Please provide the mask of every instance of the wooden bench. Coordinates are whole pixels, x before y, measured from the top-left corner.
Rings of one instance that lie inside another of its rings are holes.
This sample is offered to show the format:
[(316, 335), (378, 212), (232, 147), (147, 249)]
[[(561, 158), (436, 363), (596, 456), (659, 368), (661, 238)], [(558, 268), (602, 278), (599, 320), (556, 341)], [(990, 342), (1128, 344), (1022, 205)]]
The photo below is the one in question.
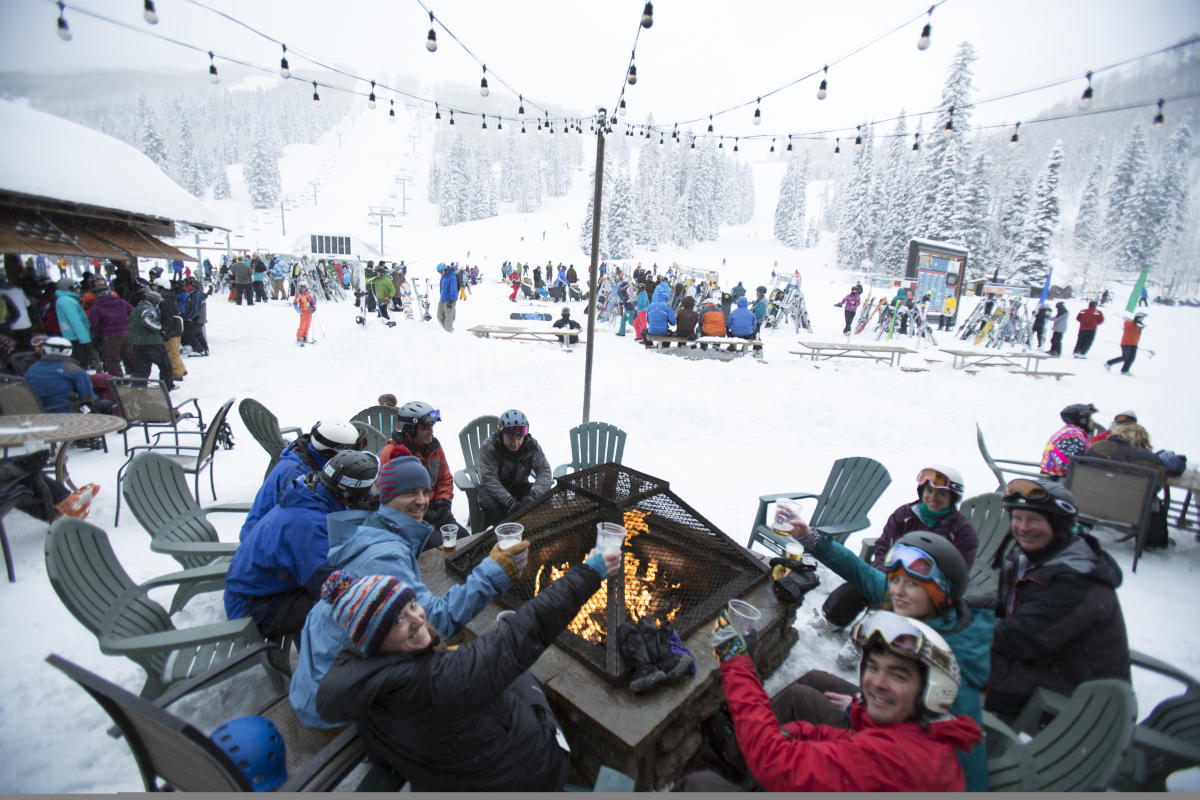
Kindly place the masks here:
[(703, 336), (693, 341), (698, 345), (711, 345), (717, 349), (726, 348), (728, 352), (746, 353), (751, 352), (758, 356), (762, 355), (762, 342), (758, 340), (749, 340), (737, 337), (725, 337)]
[(648, 349), (652, 349), (669, 348), (676, 345), (691, 347), (696, 340), (688, 339), (687, 337), (670, 335), (653, 335), (645, 333), (642, 338), (643, 342)]
[[(953, 357), (952, 368), (959, 369), (970, 367), (1004, 366), (1020, 368), (1024, 374), (1037, 374), (1040, 361), (1053, 357), (1046, 353), (1031, 351), (1016, 353), (983, 352), (971, 350), (940, 348), (942, 352), (949, 354)], [(1024, 360), (1024, 367), (1017, 361)], [(1059, 373), (1059, 377), (1070, 373)]]
[(1056, 381), (1065, 376), (1073, 376), (1075, 373), (1054, 371), (1041, 372), (1036, 370), (1031, 371), (1027, 370), (1014, 370), (1009, 373), (1014, 374), (1026, 375), (1037, 378), (1046, 377), (1053, 377)]
[(808, 342), (800, 341), (799, 345), (808, 349), (807, 351), (791, 350), (790, 353), (801, 355), (810, 355), (813, 361), (842, 357), (847, 358), (864, 358), (879, 362), (885, 362), (892, 366), (898, 366), (902, 355), (916, 353), (914, 349), (900, 345)]
[(568, 344), (567, 337), (573, 336), (578, 338), (575, 344), (585, 343), (582, 331), (539, 329), (497, 325), (478, 325), (468, 329), (469, 332), (481, 337), (514, 340), (539, 341), (560, 344)]

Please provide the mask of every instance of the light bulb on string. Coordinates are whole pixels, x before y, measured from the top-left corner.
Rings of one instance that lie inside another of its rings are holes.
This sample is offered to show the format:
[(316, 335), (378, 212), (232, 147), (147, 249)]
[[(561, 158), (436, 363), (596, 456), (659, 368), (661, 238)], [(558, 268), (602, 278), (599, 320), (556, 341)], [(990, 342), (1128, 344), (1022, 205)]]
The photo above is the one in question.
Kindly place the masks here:
[(60, 39), (68, 42), (74, 39), (64, 15), (65, 9), (65, 5), (61, 0), (57, 3), (59, 10), (59, 15), (57, 19), (57, 33)]
[(452, 108), (449, 112), (449, 119), (448, 124), (451, 126), (455, 125), (455, 123), (453, 115), (453, 111)]
[(673, 133), (673, 138), (677, 141), (679, 140), (678, 129), (678, 124), (677, 122), (674, 126)]
[(648, 29), (652, 27), (653, 21), (653, 8), (651, 2), (647, 2), (644, 7), (644, 8), (640, 23), (643, 28)]
[(1162, 127), (1165, 121), (1163, 113), (1164, 100), (1160, 98), (1157, 102), (1157, 112), (1152, 122), (1153, 127), (1157, 129)]
[(740, 137), (735, 137), (735, 144), (733, 150), (734, 152), (738, 152), (739, 150), (738, 142)]
[(216, 84), (220, 81), (219, 75), (214, 60), (214, 55), (212, 51), (208, 51), (208, 55), (210, 59), (209, 74), (209, 79), (211, 83)]
[(659, 141), (660, 146), (664, 144), (664, 138), (661, 132), (660, 133), (660, 143)]
[(287, 49), (285, 44), (281, 45), (283, 53), (280, 64), (280, 74), (285, 79), (289, 79), (291, 75), (288, 62), (286, 55)]
[(503, 130), (502, 129), (502, 118), (498, 116), (497, 117), (497, 123), (496, 127), (497, 131)]
[(432, 11), (429, 12), (430, 24), (431, 26), (428, 32), (426, 44), (426, 47), (429, 52), (436, 52), (438, 45), (437, 46), (436, 34), (433, 26), (434, 22), (434, 15)]
[(1079, 107), (1082, 109), (1087, 109), (1091, 104), (1093, 97), (1093, 89), (1091, 81), (1093, 73), (1089, 70), (1086, 74), (1087, 85), (1081, 96), (1079, 103)]
[(482, 127), (481, 125), (482, 130), (487, 130), (486, 118), (486, 114), (483, 114), (482, 117)]
[(440, 108), (439, 104), (435, 102), (435, 121), (441, 121)]
[(313, 84), (313, 102), (319, 102), (318, 86), (316, 81), (314, 79)]
[(721, 136), (719, 142), (718, 149), (723, 149), (723, 136)]
[(836, 155), (840, 154), (840, 137), (835, 142), (835, 147), (834, 154)]
[(709, 118), (709, 122), (707, 130), (707, 132), (712, 133), (714, 130), (712, 120), (712, 116), (710, 113)]
[(480, 96), (487, 97), (490, 93), (486, 76), (486, 65), (482, 65), (483, 75), (480, 85)]
[(948, 118), (944, 128), (945, 131), (950, 132), (954, 131), (953, 118), (955, 107), (951, 105), (948, 112)]
[(771, 141), (770, 151), (768, 151), (772, 153), (775, 152), (775, 148), (774, 141), (775, 143), (775, 138), (773, 137)]
[(389, 118), (391, 122), (395, 122), (396, 117), (394, 107), (394, 99), (390, 100), (389, 114)]
[(861, 125), (856, 126), (857, 134), (854, 142), (855, 146), (862, 146)]
[(914, 142), (912, 146), (912, 151), (919, 151), (919, 132), (914, 134)]
[(521, 133), (524, 134), (526, 133), (526, 129), (524, 123), (522, 123), (521, 129)]
[(1015, 123), (1014, 130), (1011, 137), (1009, 141), (1010, 146), (1016, 146), (1019, 141), (1019, 129), (1021, 122), (1019, 121)]
[(637, 81), (637, 74), (636, 65), (631, 60), (627, 75), (627, 83), (630, 85), (635, 85)]
[(372, 79), (370, 92), (368, 98), (368, 107), (373, 110), (376, 106), (376, 98), (374, 90), (375, 86), (375, 83)]
[(151, 25), (156, 25), (159, 20), (153, 0), (144, 0), (144, 6), (143, 17), (146, 22)]
[(761, 115), (760, 102), (761, 104), (761, 98), (758, 98), (756, 107), (754, 112), (753, 119), (753, 125), (760, 125), (762, 120)]
[(931, 6), (928, 12), (929, 17), (921, 32), (917, 45), (918, 49), (922, 51), (929, 49), (931, 41), (931, 19), (935, 6)]
[(523, 96), (519, 95), (519, 100), (518, 117), (523, 123), (525, 115), (525, 110), (523, 104)]
[(690, 149), (695, 149), (696, 147), (696, 138), (697, 137), (693, 136), (691, 142)]
[(618, 114), (621, 116), (625, 116), (627, 112), (626, 107), (626, 103), (623, 97), (619, 100), (618, 109)]
[(822, 100), (827, 96), (827, 79), (828, 67), (827, 64), (824, 68), (824, 75), (819, 85), (817, 93), (816, 92), (817, 99)]
[(792, 152), (793, 148), (792, 143), (792, 136), (790, 133), (788, 136), (788, 144), (786, 148), (787, 152)]

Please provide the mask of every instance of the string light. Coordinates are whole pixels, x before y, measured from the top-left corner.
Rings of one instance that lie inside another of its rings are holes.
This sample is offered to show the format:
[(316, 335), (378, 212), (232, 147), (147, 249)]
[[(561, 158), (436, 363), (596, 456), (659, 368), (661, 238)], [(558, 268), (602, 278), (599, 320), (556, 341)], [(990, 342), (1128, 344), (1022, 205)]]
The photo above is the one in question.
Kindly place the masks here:
[(283, 55), (281, 58), (280, 67), (280, 75), (285, 79), (289, 79), (291, 75), (288, 62), (286, 55), (287, 49), (286, 44), (281, 44)]
[(919, 132), (914, 134), (914, 142), (912, 146), (912, 151), (919, 151)]
[(757, 103), (753, 117), (753, 124), (757, 126), (761, 124), (761, 110), (760, 106), (761, 102), (761, 97), (757, 98)]
[(1014, 146), (1018, 144), (1019, 140), (1019, 128), (1021, 124), (1020, 121), (1015, 123), (1014, 130), (1011, 137), (1009, 141), (1010, 146)]
[(771, 141), (770, 151), (768, 152), (774, 153), (775, 151), (775, 138), (773, 137)]
[(375, 81), (371, 80), (371, 88), (368, 99), (368, 107), (373, 110), (376, 106), (376, 98), (374, 90), (375, 86)]
[(438, 47), (434, 27), (434, 13), (429, 11), (430, 24), (431, 26), (428, 32), (426, 44), (426, 49), (430, 52), (436, 52)]
[(792, 143), (792, 136), (790, 133), (788, 136), (788, 144), (786, 148), (787, 152), (792, 152), (793, 148)]
[(651, 2), (646, 2), (641, 19), (641, 23), (642, 28), (648, 29), (652, 27), (653, 21), (653, 8)]
[(664, 138), (661, 132), (660, 133), (660, 143), (659, 141), (660, 146), (664, 144)]
[(525, 115), (525, 110), (523, 104), (523, 96), (519, 95), (519, 101), (518, 116), (523, 123)]
[(441, 121), (440, 108), (439, 104), (435, 102), (435, 121)]
[(951, 106), (948, 113), (948, 118), (944, 130), (949, 132), (954, 130), (953, 122), (953, 118), (955, 107)]
[(723, 136), (721, 136), (720, 139), (718, 149), (723, 149)]
[(712, 115), (709, 115), (709, 124), (707, 130), (707, 132), (712, 133), (714, 130), (712, 122)]
[(452, 127), (455, 123), (453, 115), (453, 111), (452, 108), (449, 112), (449, 120), (448, 124)]
[(498, 116), (497, 117), (497, 123), (496, 127), (497, 131), (503, 130), (502, 129), (502, 118)]
[(821, 81), (816, 95), (818, 100), (823, 100), (827, 95), (827, 82), (828, 64), (824, 68), (824, 76)]
[(930, 45), (931, 33), (931, 19), (935, 6), (931, 6), (928, 12), (929, 18), (923, 28), (917, 44), (919, 50), (923, 51), (928, 49)]
[(525, 129), (524, 123), (522, 123), (521, 132), (523, 134), (527, 133), (526, 132), (526, 127)]
[(59, 15), (57, 21), (57, 32), (59, 37), (64, 41), (72, 41), (73, 35), (64, 16), (65, 9), (65, 5), (61, 0), (57, 3), (59, 10)]
[(483, 114), (482, 117), (482, 126), (481, 126), (483, 130), (487, 130), (486, 118), (486, 114)]
[(840, 137), (835, 142), (835, 147), (834, 154), (836, 155), (840, 154)]
[(480, 89), (480, 96), (487, 97), (490, 93), (486, 76), (486, 64), (482, 65), (483, 77), (481, 78)]
[(1157, 112), (1152, 122), (1153, 127), (1157, 129), (1162, 127), (1165, 121), (1163, 113), (1164, 100), (1160, 98), (1157, 102)]
[(320, 98), (318, 92), (318, 86), (316, 80), (312, 81), (313, 87), (313, 102), (319, 102)]
[(1087, 109), (1091, 104), (1093, 97), (1093, 89), (1091, 81), (1093, 75), (1092, 71), (1088, 71), (1086, 74), (1087, 85), (1080, 99), (1079, 106), (1082, 109)]
[(618, 105), (618, 114), (621, 116), (625, 116), (627, 112), (626, 109), (626, 104), (625, 99), (621, 98)]
[(628, 69), (627, 78), (627, 83), (630, 85), (635, 85), (637, 81), (637, 74), (636, 65), (632, 63), (632, 59), (635, 55), (635, 53), (631, 55), (631, 63)]
[(156, 25), (159, 20), (153, 0), (144, 0), (144, 6), (143, 17), (146, 22), (151, 25)]
[(857, 133), (854, 144), (857, 146), (862, 146), (861, 125), (856, 126)]
[(396, 118), (394, 107), (394, 99), (390, 100), (389, 114), (389, 118), (391, 122), (395, 122), (395, 116)]
[(220, 79), (214, 60), (214, 55), (212, 51), (208, 51), (208, 55), (210, 59), (209, 74), (209, 79), (212, 84), (218, 84)]
[(741, 137), (735, 137), (735, 144), (733, 149), (734, 153), (739, 151), (738, 142), (740, 138)]

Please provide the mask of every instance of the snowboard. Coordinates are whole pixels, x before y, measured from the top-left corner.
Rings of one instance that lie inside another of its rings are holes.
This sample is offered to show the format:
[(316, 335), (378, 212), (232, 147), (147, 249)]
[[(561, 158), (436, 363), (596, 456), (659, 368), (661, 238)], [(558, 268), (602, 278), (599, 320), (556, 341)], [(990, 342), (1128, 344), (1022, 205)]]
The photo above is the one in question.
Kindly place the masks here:
[(509, 320), (527, 320), (548, 321), (552, 321), (552, 315), (544, 312), (511, 312), (509, 316)]
[(411, 320), (414, 318), (413, 311), (413, 300), (412, 293), (409, 287), (408, 281), (401, 285), (398, 296), (404, 312), (406, 319)]

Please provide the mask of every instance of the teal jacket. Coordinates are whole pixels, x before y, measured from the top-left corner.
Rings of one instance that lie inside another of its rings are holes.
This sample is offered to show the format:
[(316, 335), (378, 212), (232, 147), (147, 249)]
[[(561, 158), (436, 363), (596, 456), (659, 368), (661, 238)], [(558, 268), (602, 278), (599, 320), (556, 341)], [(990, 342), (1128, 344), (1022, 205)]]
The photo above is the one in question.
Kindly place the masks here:
[[(961, 602), (957, 609), (952, 609), (943, 616), (927, 621), (928, 625), (942, 635), (953, 651), (961, 671), (961, 686), (949, 712), (969, 716), (982, 727), (982, 692), (988, 681), (991, 669), (991, 648), (995, 613), (988, 609), (969, 609)], [(880, 607), (887, 590), (887, 577), (838, 542), (822, 536), (819, 543), (806, 551), (856, 588), (867, 600), (871, 607)], [(968, 791), (988, 791), (986, 748), (982, 740), (970, 753), (959, 753)]]

